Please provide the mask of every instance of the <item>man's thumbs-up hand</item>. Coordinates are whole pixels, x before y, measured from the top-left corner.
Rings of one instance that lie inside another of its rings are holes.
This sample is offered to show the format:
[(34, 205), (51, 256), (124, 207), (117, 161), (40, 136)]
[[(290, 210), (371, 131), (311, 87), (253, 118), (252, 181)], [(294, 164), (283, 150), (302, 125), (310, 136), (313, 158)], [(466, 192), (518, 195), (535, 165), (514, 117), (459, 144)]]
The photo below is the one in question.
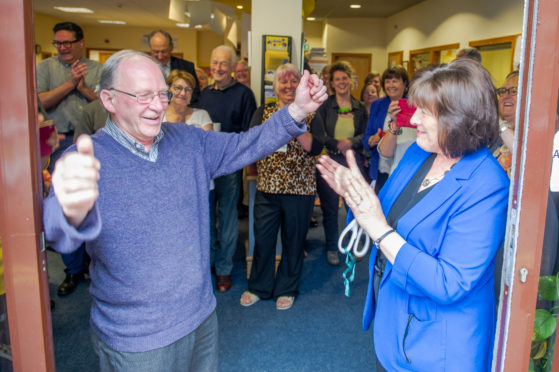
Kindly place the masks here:
[(98, 195), (98, 186), (100, 163), (94, 156), (93, 145), (91, 138), (87, 135), (81, 135), (76, 142), (77, 152), (70, 152), (65, 154), (56, 162), (54, 171), (52, 177), (52, 186), (58, 201), (69, 223), (78, 228), (93, 207)]

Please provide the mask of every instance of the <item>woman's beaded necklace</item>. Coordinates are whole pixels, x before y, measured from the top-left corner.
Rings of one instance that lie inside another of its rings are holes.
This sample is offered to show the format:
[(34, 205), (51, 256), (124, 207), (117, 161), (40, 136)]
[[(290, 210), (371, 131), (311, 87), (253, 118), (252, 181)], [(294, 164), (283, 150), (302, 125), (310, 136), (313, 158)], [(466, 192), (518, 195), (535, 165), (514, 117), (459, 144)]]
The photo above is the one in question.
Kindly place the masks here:
[(341, 114), (345, 114), (350, 113), (352, 109), (350, 108), (352, 107), (347, 107), (341, 108), (342, 107), (338, 108), (338, 113)]

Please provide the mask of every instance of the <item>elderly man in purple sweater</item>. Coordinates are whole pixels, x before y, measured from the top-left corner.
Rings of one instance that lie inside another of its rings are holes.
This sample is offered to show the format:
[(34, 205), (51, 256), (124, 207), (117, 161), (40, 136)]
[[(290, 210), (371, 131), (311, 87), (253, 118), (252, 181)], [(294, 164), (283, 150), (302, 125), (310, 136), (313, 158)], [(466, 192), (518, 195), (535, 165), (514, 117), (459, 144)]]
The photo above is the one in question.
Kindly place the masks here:
[(105, 63), (101, 79), (101, 99), (110, 116), (105, 127), (92, 136), (82, 136), (58, 162), (53, 175), (53, 192), (44, 202), (45, 237), (61, 253), (73, 252), (84, 240), (92, 261), (90, 265), (92, 305), (91, 312), (92, 340), (103, 371), (172, 371), (176, 370), (217, 371), (217, 321), (209, 265), (209, 220), (208, 193), (210, 180), (254, 162), (306, 130), (303, 118), (317, 109), (327, 96), (320, 78), (305, 73), (298, 88), (296, 101), (273, 116), (268, 123), (239, 134), (204, 131), (188, 125), (161, 123), (168, 104), (168, 91), (159, 65), (150, 56), (130, 50), (116, 53)]

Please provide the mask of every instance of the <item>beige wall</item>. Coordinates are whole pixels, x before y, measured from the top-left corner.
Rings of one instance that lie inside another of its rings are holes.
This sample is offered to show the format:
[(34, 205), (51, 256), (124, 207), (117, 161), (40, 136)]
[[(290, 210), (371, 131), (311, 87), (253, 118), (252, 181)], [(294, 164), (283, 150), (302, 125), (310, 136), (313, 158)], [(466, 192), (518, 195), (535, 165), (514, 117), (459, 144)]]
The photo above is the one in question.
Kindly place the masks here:
[(305, 38), (310, 47), (320, 48), (324, 47), (323, 44), (323, 35), (325, 23), (321, 22), (317, 22), (303, 21), (303, 30), (305, 34)]
[(280, 2), (273, 0), (260, 0), (252, 2), (252, 10), (253, 14), (261, 14), (265, 16), (251, 16), (252, 55), (251, 68), (251, 87), (255, 95), (257, 103), (260, 104), (262, 77), (262, 35), (273, 35), (292, 36), (291, 55), (291, 60), (295, 65), (300, 66), (301, 34), (303, 31), (303, 24), (301, 16), (302, 6), (302, 0), (295, 0)]
[[(135, 27), (123, 25), (81, 25), (84, 32), (85, 48), (108, 49), (132, 49), (148, 51), (147, 46), (142, 44), (142, 35), (151, 33), (152, 28), (142, 27)], [(182, 52), (185, 59), (198, 63), (199, 54), (202, 62), (209, 60), (209, 53), (205, 51), (223, 43), (223, 37), (211, 31), (203, 31), (199, 32), (195, 30), (185, 29), (176, 29), (172, 30), (167, 30), (173, 37), (176, 41), (174, 52)], [(35, 13), (34, 17), (35, 25), (35, 36), (36, 44), (40, 45), (43, 51), (56, 53), (56, 49), (52, 46), (53, 34), (52, 29), (55, 24), (64, 20), (55, 18), (41, 14)], [(199, 49), (199, 44), (204, 44)]]
[[(140, 27), (134, 27), (123, 25), (109, 25), (105, 26), (101, 25), (85, 25), (83, 27), (87, 42), (87, 46), (102, 49), (102, 48), (117, 49), (129, 49), (140, 50), (146, 52), (150, 51), (148, 43), (142, 43), (142, 36), (150, 34), (154, 28)], [(183, 53), (183, 58), (192, 61), (196, 61), (197, 55), (197, 44), (196, 31), (185, 29), (181, 30), (167, 30), (171, 35), (175, 41), (174, 52), (179, 52)]]
[(198, 33), (198, 66), (206, 67), (210, 67), (210, 59), (212, 50), (217, 46), (225, 44), (232, 46), (230, 42), (225, 42), (224, 36), (211, 31), (202, 31)]
[(35, 44), (40, 46), (43, 52), (49, 52), (57, 54), (56, 48), (52, 45), (53, 37), (53, 32), (52, 30), (55, 24), (64, 21), (61, 19), (57, 19), (53, 17), (35, 13), (34, 15), (35, 37)]
[[(329, 60), (332, 52), (351, 53), (372, 53), (372, 69), (383, 71), (387, 65), (387, 53), (395, 51), (404, 50), (404, 60), (409, 60), (409, 50), (459, 42), (461, 47), (467, 47), (469, 41), (491, 38), (522, 33), (523, 1), (519, 0), (427, 0), (393, 16), (386, 18), (369, 18), (331, 19), (327, 22), (304, 22), (304, 29), (307, 40), (311, 47), (325, 47)], [(142, 48), (140, 35), (151, 32), (150, 28), (122, 26), (94, 26), (84, 25), (86, 48)], [(210, 31), (196, 31), (187, 29), (171, 30), (171, 34), (179, 39), (175, 51), (182, 52), (184, 57), (202, 66), (208, 66), (210, 52), (216, 46), (224, 43), (224, 37)], [(52, 25), (63, 20), (35, 13), (36, 43), (40, 45), (43, 51), (57, 52), (52, 45)], [(294, 34), (293, 50), (298, 54), (299, 46), (299, 36), (295, 36), (298, 27), (286, 27), (284, 21), (274, 26), (269, 22), (280, 17), (256, 17), (267, 26), (273, 26), (277, 34)], [(259, 54), (262, 39), (258, 38), (257, 43), (253, 44), (253, 59), (255, 66), (258, 60), (254, 56)]]
[(323, 36), (323, 44), (326, 49), (329, 61), (331, 61), (331, 53), (363, 53), (372, 54), (372, 70), (378, 70), (382, 71), (386, 68), (387, 58), (385, 43), (385, 28), (386, 21), (382, 18), (349, 18), (345, 19), (332, 19), (327, 22)]
[(455, 0), (428, 0), (417, 5), (407, 9), (387, 19), (386, 30), (386, 45), (387, 53), (395, 51), (404, 50), (404, 60), (408, 60), (410, 50), (454, 43), (460, 43), (461, 48), (468, 47), (469, 41), (485, 39), (522, 33), (523, 9), (523, 0), (471, 0), (467, 1)]
[(409, 60), (409, 50), (418, 49), (460, 42), (460, 48), (468, 47), (469, 41), (486, 39), (522, 33), (523, 7), (523, 0), (472, 0), (468, 1), (458, 0), (428, 0), (387, 18), (369, 18), (329, 19), (326, 23), (312, 22), (304, 22), (304, 32), (311, 47), (324, 47), (330, 61), (332, 52), (353, 53), (373, 53), (372, 70), (383, 71), (387, 66), (387, 55), (391, 52), (404, 50), (404, 60)]

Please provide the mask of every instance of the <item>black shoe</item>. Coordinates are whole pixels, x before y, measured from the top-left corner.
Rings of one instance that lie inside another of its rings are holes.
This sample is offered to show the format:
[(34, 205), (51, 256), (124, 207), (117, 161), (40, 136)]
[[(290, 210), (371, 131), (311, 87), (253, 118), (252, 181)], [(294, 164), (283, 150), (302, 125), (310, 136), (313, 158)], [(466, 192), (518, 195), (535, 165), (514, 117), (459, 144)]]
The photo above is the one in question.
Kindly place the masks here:
[(315, 217), (311, 217), (310, 222), (310, 228), (313, 228), (318, 227), (318, 222), (316, 218)]
[(327, 251), (326, 257), (327, 255), (327, 263), (333, 266), (338, 266), (340, 263), (339, 257), (337, 251)]
[(80, 273), (76, 274), (67, 274), (65, 279), (61, 284), (58, 289), (58, 296), (65, 296), (70, 294), (74, 292), (76, 289), (79, 283), (85, 279), (84, 277), (84, 273)]

